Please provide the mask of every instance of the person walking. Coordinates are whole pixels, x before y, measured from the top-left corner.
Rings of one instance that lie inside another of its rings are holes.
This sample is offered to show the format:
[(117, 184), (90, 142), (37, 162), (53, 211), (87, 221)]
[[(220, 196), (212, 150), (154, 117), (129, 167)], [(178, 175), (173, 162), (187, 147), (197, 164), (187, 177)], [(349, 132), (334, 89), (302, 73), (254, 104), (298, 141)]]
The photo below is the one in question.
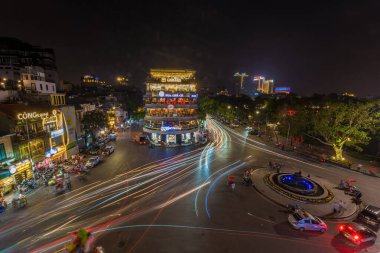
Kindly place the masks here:
[(231, 185), (231, 189), (233, 193), (235, 191), (235, 187), (236, 185), (234, 181)]
[(333, 205), (333, 212), (334, 214), (338, 212), (339, 210), (339, 206), (337, 202), (334, 202)]

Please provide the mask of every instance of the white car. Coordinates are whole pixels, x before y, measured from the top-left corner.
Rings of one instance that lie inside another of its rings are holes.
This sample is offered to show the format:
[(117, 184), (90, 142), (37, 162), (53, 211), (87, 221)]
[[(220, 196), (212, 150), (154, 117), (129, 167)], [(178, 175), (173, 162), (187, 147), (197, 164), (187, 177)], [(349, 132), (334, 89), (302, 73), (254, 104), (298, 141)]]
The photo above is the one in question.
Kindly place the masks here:
[(85, 167), (89, 168), (93, 168), (94, 167), (98, 164), (100, 163), (100, 157), (98, 156), (94, 156), (92, 157), (86, 162)]
[(110, 133), (109, 136), (110, 140), (116, 140), (117, 136), (117, 134), (115, 133)]
[(112, 154), (114, 151), (114, 147), (112, 146), (106, 146), (103, 152), (104, 152), (108, 155)]
[(288, 216), (288, 220), (291, 225), (297, 230), (302, 231), (318, 231), (322, 233), (326, 231), (327, 229), (327, 225), (319, 218), (315, 216), (314, 216), (307, 212), (302, 210), (298, 210), (300, 211), (296, 211)]

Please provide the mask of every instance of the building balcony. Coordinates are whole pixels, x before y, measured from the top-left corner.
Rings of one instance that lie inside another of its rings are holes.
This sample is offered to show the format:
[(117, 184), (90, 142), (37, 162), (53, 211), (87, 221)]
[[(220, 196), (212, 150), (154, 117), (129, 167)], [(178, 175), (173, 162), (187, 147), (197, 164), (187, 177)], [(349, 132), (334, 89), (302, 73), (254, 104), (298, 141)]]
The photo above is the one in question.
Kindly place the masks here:
[[(181, 108), (194, 109), (198, 109), (198, 105), (195, 103), (186, 103), (184, 104), (173, 104), (173, 107), (176, 108)], [(145, 108), (166, 108), (171, 104), (163, 103), (148, 103), (150, 104), (145, 104)]]
[(194, 120), (198, 119), (199, 115), (197, 114), (193, 115), (183, 116), (173, 116), (155, 115), (157, 116), (147, 115), (145, 116), (144, 120), (164, 121), (187, 121)]
[[(29, 140), (35, 139), (38, 138), (42, 138), (49, 137), (49, 133), (46, 131), (41, 131), (37, 132), (30, 132), (29, 135)], [(17, 134), (17, 133), (11, 137), (15, 143), (21, 143), (27, 141), (28, 141), (28, 135), (27, 133)]]

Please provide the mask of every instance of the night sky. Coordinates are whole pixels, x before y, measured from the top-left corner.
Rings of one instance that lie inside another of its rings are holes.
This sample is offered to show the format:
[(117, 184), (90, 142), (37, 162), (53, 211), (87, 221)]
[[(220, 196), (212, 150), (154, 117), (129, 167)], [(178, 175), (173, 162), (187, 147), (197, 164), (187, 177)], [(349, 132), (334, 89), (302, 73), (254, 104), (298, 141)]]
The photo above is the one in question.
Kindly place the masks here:
[(131, 83), (141, 87), (147, 71), (151, 67), (176, 67), (193, 68), (197, 70), (202, 85), (211, 88), (226, 87), (231, 89), (236, 81), (233, 77), (234, 72), (243, 71), (253, 75), (260, 74), (275, 80), (275, 86), (291, 86), (294, 91), (300, 94), (325, 93), (351, 91), (359, 95), (379, 95), (380, 73), (380, 1), (304, 1), (300, 2), (284, 1), (225, 1), (221, 0), (209, 1), (115, 1), (111, 0), (95, 1), (39, 1), (7, 1), (3, 3), (0, 18), (0, 36), (13, 37), (38, 45), (55, 49), (60, 78), (78, 83), (82, 74), (93, 73), (109, 81), (114, 80), (117, 74), (131, 73)]

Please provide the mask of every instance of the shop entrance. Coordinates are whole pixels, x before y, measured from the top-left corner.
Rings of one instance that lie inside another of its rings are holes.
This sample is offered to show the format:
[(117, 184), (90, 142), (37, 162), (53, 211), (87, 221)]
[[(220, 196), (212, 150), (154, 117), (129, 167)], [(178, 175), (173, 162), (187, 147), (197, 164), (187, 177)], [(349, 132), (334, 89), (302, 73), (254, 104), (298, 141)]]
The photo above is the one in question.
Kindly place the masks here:
[(167, 135), (167, 143), (170, 145), (175, 145), (176, 143), (176, 135)]

